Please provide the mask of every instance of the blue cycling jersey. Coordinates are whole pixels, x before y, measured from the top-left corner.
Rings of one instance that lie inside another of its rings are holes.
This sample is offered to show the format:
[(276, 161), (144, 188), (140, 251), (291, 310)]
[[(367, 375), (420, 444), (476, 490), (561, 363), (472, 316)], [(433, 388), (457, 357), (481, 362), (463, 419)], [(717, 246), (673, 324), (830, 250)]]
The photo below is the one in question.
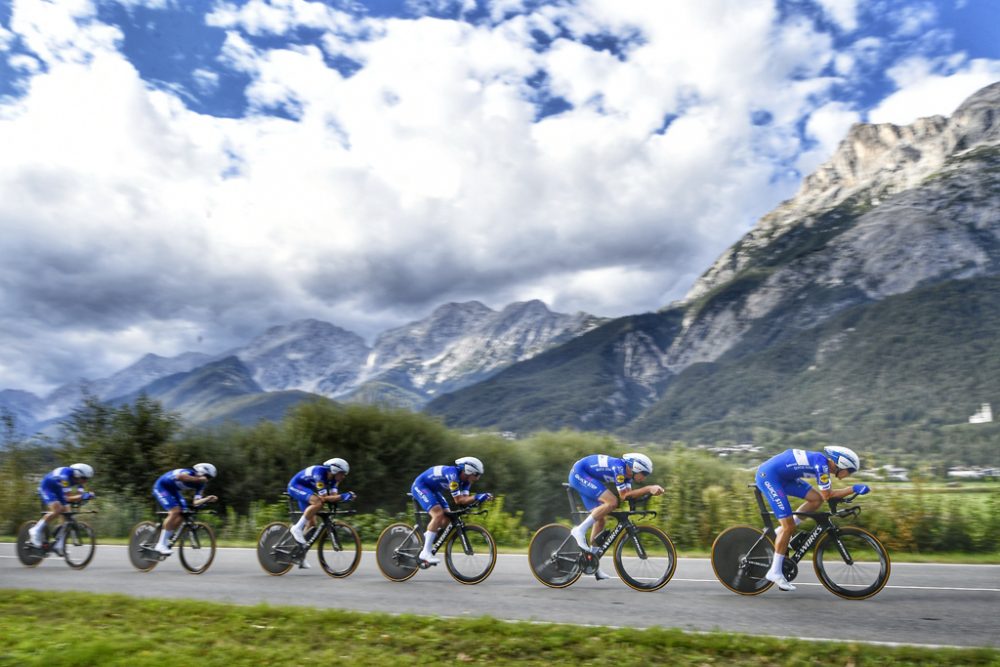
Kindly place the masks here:
[(799, 449), (789, 449), (771, 458), (760, 465), (758, 471), (783, 482), (796, 480), (805, 475), (816, 476), (819, 489), (826, 490), (831, 489), (831, 480), (828, 460), (825, 454), (818, 452), (807, 451)]
[(425, 490), (429, 493), (444, 498), (446, 493), (453, 497), (469, 495), (471, 486), (471, 480), (462, 481), (460, 477), (461, 470), (456, 466), (445, 466), (441, 465), (430, 468), (417, 477), (412, 484), (411, 491)]
[(614, 485), (620, 495), (632, 488), (630, 481), (626, 478), (625, 469), (626, 464), (623, 459), (605, 455), (590, 455), (578, 461), (574, 466), (574, 472), (581, 472), (606, 484)]
[(190, 468), (182, 468), (169, 471), (160, 476), (155, 483), (153, 487), (165, 491), (172, 492), (195, 491), (195, 499), (201, 498), (207, 482), (198, 484), (190, 482), (186, 482), (179, 479), (179, 475), (184, 474), (192, 476), (198, 476), (197, 472)]
[[(71, 487), (77, 482), (75, 469), (68, 467), (58, 467), (46, 475), (39, 484), (38, 492), (46, 506), (56, 501), (66, 505), (65, 491), (71, 491)], [(76, 491), (82, 494), (85, 490), (81, 484), (77, 484)]]
[(301, 489), (306, 489), (319, 496), (334, 494), (338, 493), (337, 486), (334, 475), (331, 475), (328, 467), (321, 465), (314, 465), (306, 468), (295, 474), (288, 484), (289, 488), (293, 487), (297, 487)]
[(823, 453), (806, 451), (799, 449), (790, 449), (773, 457), (759, 466), (756, 476), (756, 484), (771, 506), (776, 518), (781, 519), (792, 516), (792, 509), (788, 499), (788, 495), (805, 498), (813, 488), (802, 477), (806, 475), (816, 476), (818, 487), (822, 490), (828, 490), (831, 486), (828, 459)]

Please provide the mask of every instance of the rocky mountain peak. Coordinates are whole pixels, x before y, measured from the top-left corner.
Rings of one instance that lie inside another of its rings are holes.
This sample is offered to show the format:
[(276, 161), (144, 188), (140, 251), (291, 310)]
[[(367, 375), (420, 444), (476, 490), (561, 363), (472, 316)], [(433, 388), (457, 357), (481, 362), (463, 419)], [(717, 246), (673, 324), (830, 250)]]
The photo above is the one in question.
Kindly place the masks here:
[(852, 201), (855, 206), (877, 207), (888, 198), (916, 187), (943, 168), (950, 159), (981, 147), (1000, 143), (1000, 81), (980, 90), (960, 105), (950, 118), (934, 116), (919, 119), (909, 125), (856, 123), (831, 158), (805, 179), (797, 194), (763, 217), (747, 235), (723, 254), (708, 271), (699, 278), (683, 300), (690, 303), (730, 280), (747, 268), (756, 252), (775, 243), (777, 239), (797, 227), (814, 225), (823, 213)]

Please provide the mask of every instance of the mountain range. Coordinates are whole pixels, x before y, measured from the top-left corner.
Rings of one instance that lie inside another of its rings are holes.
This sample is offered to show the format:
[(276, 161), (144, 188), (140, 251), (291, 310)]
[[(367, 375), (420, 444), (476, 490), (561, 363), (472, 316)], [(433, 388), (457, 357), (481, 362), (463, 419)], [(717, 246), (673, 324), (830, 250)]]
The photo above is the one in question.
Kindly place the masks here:
[(613, 320), (566, 344), (511, 367), (485, 381), (435, 399), (425, 409), (454, 426), (475, 426), (524, 431), (565, 427), (614, 431), (638, 439), (749, 438), (758, 427), (787, 432), (815, 431), (858, 439), (871, 438), (903, 423), (960, 424), (983, 402), (1000, 399), (1000, 350), (996, 334), (1000, 319), (1000, 82), (972, 95), (949, 117), (922, 118), (910, 126), (855, 124), (830, 160), (805, 179), (798, 193), (761, 219), (755, 227), (722, 254), (681, 301), (656, 312)]
[(22, 423), (41, 423), (68, 413), (84, 389), (104, 400), (127, 400), (143, 392), (195, 423), (278, 419), (290, 405), (317, 397), (402, 406), (440, 416), (448, 425), (519, 431), (564, 428), (605, 431), (640, 440), (753, 438), (762, 429), (785, 433), (817, 433), (847, 442), (864, 442), (898, 428), (960, 424), (984, 402), (1000, 400), (1000, 175), (1000, 82), (970, 96), (950, 117), (922, 118), (910, 125), (854, 124), (832, 157), (804, 180), (797, 194), (766, 215), (710, 266), (682, 300), (657, 311), (613, 319), (553, 313), (540, 300), (512, 304), (498, 312), (476, 302), (443, 304), (426, 318), (380, 334), (370, 348), (360, 336), (325, 322), (304, 320), (274, 327), (242, 347), (213, 356), (191, 353), (168, 359), (150, 355), (107, 379), (70, 383), (43, 397), (10, 390), (0, 392), (0, 409)]
[(550, 311), (544, 303), (536, 300), (514, 303), (497, 312), (476, 301), (441, 305), (426, 318), (381, 333), (370, 348), (361, 336), (326, 322), (307, 319), (272, 327), (243, 346), (214, 355), (189, 352), (168, 359), (151, 353), (106, 379), (70, 381), (42, 398), (24, 391), (8, 390), (0, 391), (0, 412), (12, 415), (23, 432), (56, 423), (78, 405), (85, 393), (110, 403), (132, 402), (141, 393), (161, 402), (166, 409), (178, 412), (190, 423), (199, 424), (231, 420), (248, 424), (262, 419), (280, 419), (290, 405), (322, 397), (347, 402), (364, 402), (419, 409), (440, 392), (460, 389), (600, 325), (605, 320), (585, 313), (570, 315)]

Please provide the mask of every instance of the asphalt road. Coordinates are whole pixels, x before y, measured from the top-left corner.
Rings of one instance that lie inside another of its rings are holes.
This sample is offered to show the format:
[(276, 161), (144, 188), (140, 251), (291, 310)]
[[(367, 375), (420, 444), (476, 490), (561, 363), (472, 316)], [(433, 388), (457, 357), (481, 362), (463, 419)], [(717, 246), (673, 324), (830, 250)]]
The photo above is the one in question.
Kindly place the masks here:
[[(442, 565), (418, 573), (406, 583), (389, 582), (378, 572), (373, 552), (365, 552), (358, 570), (346, 579), (326, 577), (311, 554), (312, 570), (295, 569), (281, 577), (268, 576), (258, 565), (254, 549), (220, 549), (209, 571), (199, 576), (187, 574), (173, 556), (146, 574), (132, 569), (124, 547), (99, 545), (94, 561), (83, 571), (73, 571), (60, 559), (51, 557), (34, 569), (21, 566), (10, 543), (0, 544), (0, 588), (92, 591), (154, 598), (189, 598), (241, 604), (301, 605), (310, 607), (462, 617), (492, 616), (501, 619), (638, 627), (659, 626), (695, 631), (722, 631), (813, 639), (837, 639), (922, 645), (1000, 647), (1000, 566), (893, 563), (889, 585), (875, 597), (864, 601), (843, 601), (818, 584), (809, 564), (800, 571), (795, 592), (781, 592), (775, 587), (759, 596), (745, 597), (730, 592), (717, 582), (707, 559), (680, 559), (674, 579), (658, 592), (640, 594), (614, 578), (600, 583), (586, 576), (567, 589), (550, 589), (535, 581), (524, 555), (501, 555), (492, 576), (476, 587), (455, 583)], [(604, 567), (614, 573), (610, 561)]]

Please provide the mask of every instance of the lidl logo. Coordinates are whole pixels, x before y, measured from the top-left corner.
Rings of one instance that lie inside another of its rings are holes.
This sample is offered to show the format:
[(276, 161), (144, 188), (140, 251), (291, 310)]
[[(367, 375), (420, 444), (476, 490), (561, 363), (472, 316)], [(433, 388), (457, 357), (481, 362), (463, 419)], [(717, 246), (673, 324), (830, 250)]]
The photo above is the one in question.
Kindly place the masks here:
[(819, 478), (819, 482), (824, 485), (831, 483), (830, 482), (830, 478), (829, 474), (828, 474), (823, 473)]
[(619, 485), (620, 484), (624, 483), (625, 479), (624, 475), (619, 475), (616, 477), (616, 481)]
[(457, 491), (459, 487), (459, 483), (456, 481), (451, 481), (449, 487), (451, 491)]

